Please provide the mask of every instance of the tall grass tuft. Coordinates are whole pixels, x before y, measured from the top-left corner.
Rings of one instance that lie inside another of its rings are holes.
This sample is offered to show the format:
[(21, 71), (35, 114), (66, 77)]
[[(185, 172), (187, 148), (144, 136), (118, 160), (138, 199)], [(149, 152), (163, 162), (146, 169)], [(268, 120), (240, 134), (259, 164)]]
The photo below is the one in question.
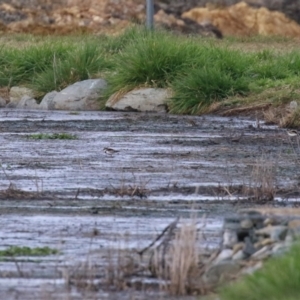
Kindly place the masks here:
[(295, 50), (282, 57), (282, 64), (285, 65), (292, 74), (293, 75), (299, 76), (300, 74), (300, 52)]
[(242, 299), (247, 300), (268, 299), (277, 300), (298, 300), (300, 293), (300, 244), (298, 243), (291, 248), (291, 250), (282, 257), (274, 258), (265, 263), (263, 268), (253, 274), (246, 277), (240, 281), (223, 288), (220, 292), (220, 300), (238, 300)]
[(109, 94), (125, 89), (129, 90), (137, 86), (167, 87), (174, 78), (182, 72), (189, 65), (193, 64), (197, 57), (201, 60), (201, 47), (196, 46), (194, 42), (179, 38), (169, 33), (162, 31), (157, 31), (153, 32), (147, 31), (141, 31), (135, 36), (135, 40), (129, 42), (115, 57), (115, 73), (108, 78), (110, 86)]
[(59, 91), (71, 84), (80, 81), (96, 77), (98, 73), (111, 67), (111, 63), (106, 58), (100, 45), (95, 42), (91, 42), (82, 44), (73, 51), (68, 52), (68, 59), (63, 59), (59, 57), (53, 56), (51, 63), (53, 63), (44, 72), (40, 73), (33, 79), (32, 86), (34, 89), (42, 94), (55, 90)]
[(102, 41), (104, 39), (103, 47), (104, 51), (105, 51), (111, 54), (111, 55), (116, 54), (123, 50), (127, 45), (133, 42), (137, 39), (142, 37), (147, 38), (147, 36), (151, 35), (152, 33), (147, 30), (143, 27), (135, 26), (131, 26), (133, 27), (126, 28), (123, 33), (118, 35), (109, 37), (105, 36), (101, 36)]
[(184, 224), (175, 235), (175, 239), (169, 251), (170, 256), (171, 260), (169, 267), (170, 277), (169, 290), (170, 294), (175, 295), (184, 295), (188, 294), (188, 290), (190, 287), (190, 282), (196, 281), (201, 279), (197, 277), (195, 270), (198, 270), (199, 254), (199, 250), (197, 247), (197, 225), (194, 219), (190, 224)]
[(235, 80), (227, 73), (215, 67), (204, 67), (193, 70), (185, 76), (179, 76), (172, 84), (175, 95), (170, 103), (170, 109), (172, 113), (187, 114), (198, 114), (206, 112), (210, 105), (214, 102), (219, 101), (227, 97), (235, 94), (247, 92), (249, 89), (247, 81), (242, 77)]
[[(225, 42), (209, 40), (193, 36), (180, 36), (161, 30), (150, 31), (142, 27), (135, 26), (125, 30), (122, 34), (115, 36), (93, 36), (85, 35), (65, 37), (49, 37), (45, 39), (28, 37), (28, 43), (23, 42), (26, 36), (16, 36), (13, 44), (11, 36), (5, 46), (0, 47), (0, 87), (9, 87), (15, 85), (27, 85), (33, 88), (40, 97), (53, 90), (60, 90), (77, 81), (99, 77), (105, 78), (108, 82), (108, 87), (104, 100), (117, 91), (116, 97), (124, 92), (141, 87), (172, 88), (174, 97), (169, 103), (171, 113), (200, 114), (207, 111), (212, 103), (226, 100), (225, 107), (247, 104), (252, 101), (259, 101), (259, 97), (266, 89), (281, 90), (289, 90), (291, 95), (300, 88), (299, 78), (300, 70), (300, 54), (298, 50), (281, 52), (269, 50), (250, 51), (246, 50), (248, 43), (244, 41), (246, 51), (234, 50), (234, 45), (228, 43), (229, 39)], [(268, 102), (275, 103), (279, 97), (269, 97)], [(280, 101), (288, 102), (292, 95)], [(218, 107), (223, 107), (219, 102)], [(230, 101), (234, 98), (239, 100)]]
[(0, 65), (1, 69), (0, 74), (0, 86), (10, 86), (18, 84), (23, 84), (30, 83), (33, 78), (38, 74), (44, 72), (50, 66), (54, 56), (61, 59), (67, 59), (67, 53), (71, 46), (57, 42), (52, 44), (48, 43), (43, 44), (38, 46), (34, 45), (20, 50), (21, 49), (3, 47), (0, 52)]
[(132, 32), (130, 36), (134, 36), (136, 40), (129, 40), (124, 48), (115, 55), (115, 72), (108, 77), (109, 85), (107, 96), (120, 91), (127, 91), (142, 86), (163, 88), (170, 87), (175, 91), (175, 96), (173, 100), (170, 104), (172, 113), (199, 113), (209, 104), (214, 101), (218, 101), (226, 97), (235, 93), (243, 93), (249, 90), (248, 84), (244, 77), (248, 74), (251, 65), (253, 64), (254, 56), (249, 54), (244, 55), (240, 52), (220, 47), (216, 47), (205, 41), (200, 42), (197, 38), (189, 38), (179, 37), (163, 31), (158, 31), (152, 32), (139, 30)]

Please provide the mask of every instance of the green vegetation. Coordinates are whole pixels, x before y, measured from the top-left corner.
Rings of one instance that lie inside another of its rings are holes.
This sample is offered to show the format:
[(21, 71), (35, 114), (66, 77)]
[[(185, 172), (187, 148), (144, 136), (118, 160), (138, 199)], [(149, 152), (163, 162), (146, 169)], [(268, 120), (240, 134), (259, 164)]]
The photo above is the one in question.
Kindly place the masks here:
[(80, 45), (70, 52), (67, 59), (60, 59), (53, 56), (51, 66), (44, 69), (43, 72), (38, 72), (33, 78), (31, 87), (41, 93), (45, 94), (50, 91), (56, 90), (58, 91), (73, 83), (95, 77), (98, 73), (111, 67), (111, 63), (106, 59), (99, 46), (94, 40), (87, 43)]
[[(103, 102), (114, 93), (120, 94), (139, 87), (157, 87), (168, 88), (173, 91), (173, 97), (169, 103), (171, 113), (190, 114), (199, 114), (217, 109), (227, 109), (250, 105), (265, 104), (279, 106), (293, 100), (300, 100), (300, 83), (299, 79), (300, 69), (300, 51), (292, 40), (277, 37), (227, 38), (222, 41), (194, 36), (175, 35), (169, 32), (157, 30), (153, 32), (134, 26), (116, 37), (83, 35), (64, 37), (49, 37), (45, 38), (29, 36), (26, 42), (24, 36), (11, 37), (0, 50), (0, 86), (25, 85), (34, 89), (38, 98), (53, 90), (60, 90), (79, 80), (101, 77), (107, 79), (109, 84)], [(295, 116), (285, 122), (290, 124)]]
[(37, 133), (39, 134), (34, 134), (26, 136), (29, 137), (27, 138), (38, 140), (51, 139), (68, 140), (72, 140), (77, 139), (77, 136), (75, 135), (70, 134), (66, 133), (55, 133), (51, 134), (43, 133)]
[(295, 300), (299, 299), (300, 289), (300, 243), (294, 245), (288, 253), (281, 257), (271, 259), (265, 263), (264, 267), (260, 270), (251, 275), (248, 276), (243, 279), (224, 288), (220, 291), (219, 298), (222, 300), (238, 300), (242, 299), (247, 300), (268, 299), (277, 300)]
[(35, 248), (25, 247), (12, 246), (5, 250), (0, 250), (0, 257), (11, 256), (44, 256), (58, 254), (58, 250), (49, 248), (50, 247), (44, 247), (38, 248), (40, 247)]
[(112, 64), (103, 52), (102, 45), (97, 38), (90, 36), (78, 36), (77, 38), (71, 37), (55, 37), (45, 38), (44, 41), (36, 40), (32, 38), (32, 43), (24, 47), (19, 48), (18, 46), (23, 40), (3, 46), (0, 50), (0, 86), (26, 85), (34, 89), (38, 97), (41, 97), (49, 91), (57, 90), (58, 91), (77, 81), (97, 77), (97, 74), (111, 68)]
[(57, 42), (53, 44), (47, 42), (40, 45), (32, 45), (24, 49), (19, 49), (2, 46), (0, 53), (0, 86), (10, 86), (22, 83), (25, 84), (30, 84), (38, 74), (42, 73), (53, 67), (54, 60), (65, 60), (71, 48), (70, 45), (64, 44)]
[[(300, 99), (299, 89), (300, 51), (290, 48), (283, 53), (268, 49), (271, 39), (258, 39), (254, 41), (263, 45), (260, 50), (250, 51), (245, 47), (241, 51), (229, 44), (230, 39), (223, 42), (201, 38), (177, 36), (164, 32), (148, 32), (134, 30), (130, 31), (135, 38), (126, 33), (130, 37), (114, 56), (114, 72), (107, 75), (109, 86), (107, 92), (108, 96), (116, 92), (122, 93), (137, 87), (146, 86), (170, 88), (173, 92), (173, 96), (169, 103), (171, 113), (190, 114), (200, 114), (212, 110), (212, 105), (218, 103), (218, 109), (249, 105), (264, 104), (271, 104), (276, 106)], [(287, 43), (286, 39), (275, 38), (275, 43)], [(123, 36), (118, 37), (122, 41)]]

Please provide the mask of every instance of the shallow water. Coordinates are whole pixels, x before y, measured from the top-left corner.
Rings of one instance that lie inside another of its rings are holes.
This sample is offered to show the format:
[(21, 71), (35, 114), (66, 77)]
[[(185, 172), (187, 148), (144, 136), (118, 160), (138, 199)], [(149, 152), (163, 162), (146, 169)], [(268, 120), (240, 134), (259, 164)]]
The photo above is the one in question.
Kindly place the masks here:
[[(197, 215), (199, 219), (205, 218), (203, 231), (207, 239), (201, 245), (203, 250), (218, 247), (223, 218), (246, 206), (260, 205), (242, 190), (257, 183), (258, 175), (254, 172), (266, 172), (274, 189), (276, 201), (267, 205), (294, 205), (298, 204), (299, 160), (300, 149), (298, 138), (290, 138), (283, 129), (262, 124), (256, 129), (256, 122), (248, 118), (226, 118), (211, 116), (200, 117), (110, 112), (80, 112), (75, 114), (63, 111), (29, 111), (0, 109), (0, 190), (1, 208), (0, 226), (1, 250), (10, 246), (49, 247), (58, 249), (61, 254), (40, 258), (19, 257), (0, 261), (0, 299), (16, 299), (22, 295), (21, 299), (82, 299), (82, 292), (70, 287), (66, 288), (64, 274), (89, 259), (97, 266), (100, 274), (103, 270), (107, 251), (114, 249), (140, 249), (147, 246), (161, 231), (177, 217), (181, 217), (181, 222), (191, 219), (191, 215)], [(101, 291), (85, 293), (84, 299), (130, 299), (132, 292), (137, 299), (151, 297), (144, 292), (132, 291), (123, 293)], [(77, 140), (34, 140), (27, 137), (36, 133), (63, 133), (76, 134)], [(108, 156), (103, 150), (106, 146), (120, 151)]]

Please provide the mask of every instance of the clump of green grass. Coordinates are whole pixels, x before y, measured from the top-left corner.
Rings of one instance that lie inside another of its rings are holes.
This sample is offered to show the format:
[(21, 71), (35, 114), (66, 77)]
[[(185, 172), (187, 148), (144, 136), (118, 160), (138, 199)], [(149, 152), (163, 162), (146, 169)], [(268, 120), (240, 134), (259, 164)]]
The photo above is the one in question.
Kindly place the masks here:
[(58, 57), (53, 57), (51, 66), (46, 69), (35, 76), (32, 83), (32, 87), (43, 95), (50, 91), (54, 90), (59, 91), (71, 84), (80, 81), (96, 77), (98, 73), (111, 68), (112, 64), (107, 59), (101, 48), (101, 45), (95, 41), (90, 41), (76, 47), (75, 51), (69, 51), (67, 59), (62, 59)]
[(108, 91), (108, 95), (121, 90), (129, 90), (139, 86), (168, 87), (172, 80), (187, 68), (196, 63), (204, 60), (201, 47), (191, 40), (186, 40), (175, 36), (169, 33), (162, 31), (157, 31), (153, 32), (145, 30), (141, 30), (139, 34), (136, 33), (135, 40), (126, 43), (126, 46), (119, 52), (115, 56), (114, 62), (115, 66), (115, 72), (108, 77), (109, 86)]
[[(240, 100), (239, 105), (243, 102), (243, 97), (261, 93), (264, 89), (277, 87), (279, 82), (283, 87), (289, 85), (292, 91), (299, 84), (297, 79), (300, 63), (300, 52), (295, 51), (284, 55), (270, 50), (264, 50), (253, 52), (244, 52), (240, 50), (229, 49), (226, 43), (222, 45), (190, 37), (175, 36), (170, 33), (162, 31), (151, 32), (139, 30), (132, 33), (134, 40), (124, 41), (125, 46), (118, 45), (119, 51), (114, 53), (114, 72), (108, 76), (109, 86), (107, 90), (107, 97), (116, 92), (125, 92), (138, 87), (144, 86), (170, 88), (174, 91), (174, 96), (169, 103), (171, 113), (192, 114), (199, 114), (207, 111), (212, 103), (223, 101), (229, 97), (238, 96)], [(123, 41), (121, 36), (118, 41)]]
[(22, 83), (31, 83), (32, 80), (37, 74), (42, 73), (50, 67), (54, 59), (66, 59), (67, 53), (71, 50), (70, 45), (60, 43), (60, 41), (52, 44), (48, 43), (38, 45), (33, 45), (23, 49), (3, 47), (0, 52), (0, 65), (1, 69), (0, 74), (0, 86), (10, 86)]
[[(27, 85), (35, 90), (37, 99), (41, 99), (45, 94), (54, 90), (59, 91), (71, 84), (85, 79), (102, 77), (108, 81), (108, 87), (104, 96), (100, 100), (104, 102), (110, 96), (116, 92), (120, 95), (130, 90), (141, 87), (169, 88), (173, 90), (173, 97), (169, 103), (171, 113), (190, 114), (199, 114), (209, 111), (212, 103), (219, 102), (215, 107), (224, 108), (222, 105), (240, 106), (260, 98), (266, 90), (284, 89), (286, 97), (271, 97), (261, 100), (272, 104), (282, 100), (287, 102), (300, 88), (299, 76), (300, 72), (300, 52), (293, 43), (293, 51), (288, 51), (281, 47), (282, 51), (266, 49), (268, 45), (291, 42), (283, 38), (229, 38), (222, 41), (218, 41), (191, 36), (176, 35), (162, 30), (149, 31), (142, 27), (135, 26), (126, 30), (122, 34), (115, 36), (97, 36), (84, 35), (65, 37), (49, 37), (44, 39), (28, 37), (28, 42), (24, 43), (25, 36), (16, 36), (15, 43), (10, 36), (0, 51), (0, 86)], [(247, 46), (256, 43), (265, 46), (249, 50)], [(239, 43), (240, 50), (234, 47), (233, 43)], [(21, 49), (20, 44), (27, 45)]]
[(13, 256), (44, 256), (58, 254), (58, 250), (47, 247), (39, 247), (35, 248), (25, 247), (12, 246), (5, 250), (0, 250), (0, 257)]
[(51, 140), (73, 140), (78, 139), (76, 135), (65, 133), (55, 133), (51, 134), (43, 133), (40, 133), (36, 134), (28, 135), (27, 137), (31, 139), (40, 140), (50, 139)]
[(135, 32), (135, 40), (128, 43), (120, 52), (115, 55), (115, 71), (112, 75), (108, 77), (109, 85), (107, 92), (108, 96), (119, 91), (127, 91), (140, 86), (163, 87), (171, 87), (175, 93), (174, 97), (170, 104), (172, 113), (199, 113), (212, 102), (220, 100), (236, 93), (244, 93), (249, 90), (248, 83), (245, 77), (253, 63), (254, 56), (250, 54), (244, 55), (237, 51), (215, 46), (205, 42), (201, 43), (196, 38), (187, 38), (179, 37), (163, 31), (145, 32), (141, 31), (139, 34)]
[(104, 38), (101, 39), (88, 36), (81, 36), (77, 38), (73, 38), (64, 37), (47, 39), (44, 43), (40, 42), (23, 48), (4, 46), (0, 49), (0, 86), (26, 85), (34, 89), (38, 97), (41, 97), (47, 93), (54, 90), (58, 91), (78, 81), (97, 77), (99, 73), (111, 69), (113, 64), (109, 57), (109, 53), (104, 52), (104, 44), (109, 40)]
[(123, 33), (112, 37), (102, 36), (100, 37), (103, 42), (103, 50), (107, 52), (112, 55), (117, 54), (123, 50), (128, 44), (132, 43), (137, 39), (142, 37), (146, 38), (150, 35), (153, 34), (147, 30), (145, 30), (145, 28), (137, 26), (133, 26), (126, 29), (125, 29)]
[(178, 77), (172, 84), (175, 94), (170, 104), (171, 112), (183, 114), (197, 114), (205, 112), (213, 102), (219, 101), (229, 96), (237, 94), (242, 94), (249, 91), (249, 88), (247, 82), (244, 77), (238, 79), (234, 79), (227, 73), (217, 68), (201, 68), (190, 71), (190, 73), (185, 76)]
[(238, 300), (242, 299), (247, 300), (268, 299), (277, 300), (298, 300), (300, 293), (300, 244), (298, 243), (292, 247), (290, 251), (283, 256), (271, 259), (265, 263), (264, 267), (260, 270), (251, 275), (250, 275), (239, 281), (223, 288), (220, 292), (220, 300)]

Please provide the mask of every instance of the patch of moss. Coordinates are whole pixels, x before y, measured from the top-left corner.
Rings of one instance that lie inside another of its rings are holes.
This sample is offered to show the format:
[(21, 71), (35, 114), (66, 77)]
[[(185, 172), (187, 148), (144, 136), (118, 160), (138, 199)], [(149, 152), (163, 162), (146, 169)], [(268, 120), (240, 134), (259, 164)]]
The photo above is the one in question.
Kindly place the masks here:
[(31, 139), (41, 140), (46, 139), (51, 139), (68, 140), (73, 140), (78, 138), (76, 137), (78, 136), (67, 133), (54, 133), (52, 134), (41, 133), (37, 134), (34, 134), (26, 136)]
[(7, 249), (4, 250), (0, 250), (0, 257), (11, 256), (44, 256), (58, 254), (58, 250), (56, 249), (52, 249), (48, 247), (40, 247), (34, 248), (26, 247), (12, 246)]

